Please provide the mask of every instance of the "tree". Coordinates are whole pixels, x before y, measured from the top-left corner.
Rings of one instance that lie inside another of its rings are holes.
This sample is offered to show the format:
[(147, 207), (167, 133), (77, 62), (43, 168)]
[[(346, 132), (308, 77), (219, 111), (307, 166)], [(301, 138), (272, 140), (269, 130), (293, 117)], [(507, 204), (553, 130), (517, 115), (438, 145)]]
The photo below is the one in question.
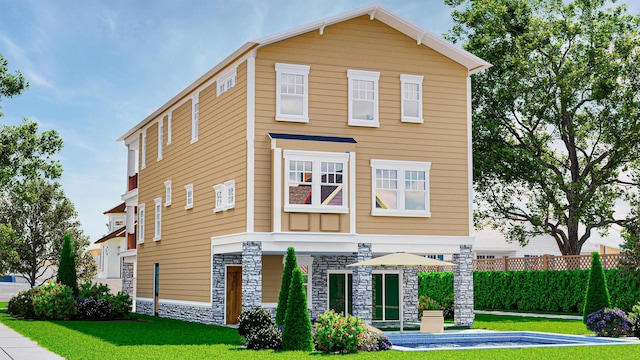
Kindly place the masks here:
[(35, 284), (36, 279), (43, 275), (50, 266), (57, 266), (62, 245), (62, 239), (65, 234), (70, 234), (73, 238), (75, 253), (75, 260), (79, 271), (78, 278), (89, 279), (97, 272), (95, 262), (90, 254), (83, 252), (89, 244), (89, 239), (83, 234), (73, 205), (62, 190), (60, 184), (39, 179), (27, 182), (0, 198), (0, 224), (8, 224), (19, 240), (17, 248), (17, 258), (8, 260), (7, 266), (10, 271), (25, 275), (29, 280), (32, 288)]
[(312, 351), (314, 347), (312, 329), (307, 303), (306, 293), (302, 279), (302, 274), (300, 269), (296, 266), (292, 272), (291, 285), (287, 304), (287, 308), (282, 336), (282, 349), (288, 350)]
[(447, 38), (464, 43), (465, 49), (493, 64), (491, 68), (474, 76), (472, 85), (474, 177), (476, 197), (476, 224), (481, 227), (489, 225), (501, 231), (509, 241), (517, 241), (524, 245), (537, 235), (548, 234), (554, 238), (563, 255), (579, 254), (583, 245), (595, 230), (604, 234), (612, 224), (623, 225), (630, 217), (615, 217), (614, 206), (619, 199), (631, 203), (637, 199), (638, 182), (628, 179), (637, 172), (640, 154), (640, 72), (637, 65), (640, 59), (640, 15), (629, 15), (624, 5), (612, 9), (604, 8), (606, 0), (544, 1), (510, 0), (445, 0), (453, 8), (454, 26)]
[(611, 307), (610, 298), (606, 280), (600, 257), (599, 252), (593, 252), (592, 255), (591, 265), (585, 298), (583, 313), (583, 322), (586, 322), (587, 316), (592, 313), (601, 309)]
[(621, 234), (624, 241), (621, 245), (621, 252), (622, 256), (618, 263), (625, 276), (636, 279), (640, 278), (640, 223), (637, 221), (627, 223), (625, 228), (622, 230)]
[(281, 282), (281, 288), (279, 294), (275, 321), (276, 327), (284, 324), (286, 314), (288, 306), (288, 301), (292, 275), (293, 270), (298, 267), (297, 264), (297, 260), (295, 250), (293, 247), (288, 247)]
[(65, 285), (72, 289), (74, 295), (78, 295), (77, 274), (75, 262), (75, 252), (73, 246), (73, 241), (71, 235), (67, 234), (64, 235), (62, 247), (59, 258), (59, 263), (57, 275), (57, 282)]
[(0, 224), (0, 275), (8, 272), (8, 263), (18, 260), (18, 255), (17, 250), (19, 243), (19, 238), (16, 234), (11, 228), (11, 227), (4, 224)]
[[(28, 82), (25, 82), (24, 78), (20, 72), (21, 71), (16, 71), (15, 74), (10, 74), (8, 68), (8, 62), (0, 52), (0, 97), (12, 97), (21, 93), (25, 89), (29, 86)], [(2, 114), (0, 111), (0, 117)]]

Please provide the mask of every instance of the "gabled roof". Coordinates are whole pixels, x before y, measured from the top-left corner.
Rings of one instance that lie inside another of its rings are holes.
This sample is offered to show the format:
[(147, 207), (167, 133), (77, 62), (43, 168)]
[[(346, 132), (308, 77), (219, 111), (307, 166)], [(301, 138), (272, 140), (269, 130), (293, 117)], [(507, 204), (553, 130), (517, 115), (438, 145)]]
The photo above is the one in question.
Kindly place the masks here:
[(416, 40), (417, 44), (426, 46), (436, 51), (467, 68), (470, 74), (489, 68), (491, 64), (451, 43), (434, 33), (418, 26), (376, 3), (357, 9), (340, 14), (272, 35), (260, 38), (246, 43), (237, 50), (191, 84), (142, 121), (121, 136), (117, 141), (123, 141), (145, 124), (163, 114), (175, 103), (186, 97), (189, 93), (211, 78), (230, 64), (251, 50), (259, 48), (309, 32), (318, 30), (322, 32), (325, 27), (365, 15), (369, 16), (371, 20), (376, 19)]
[(124, 235), (126, 231), (126, 225), (122, 227), (117, 229), (94, 242), (94, 244), (96, 244), (104, 242), (108, 240), (120, 237), (124, 237)]
[(115, 207), (103, 213), (105, 215), (112, 213), (125, 213), (126, 206), (124, 202)]

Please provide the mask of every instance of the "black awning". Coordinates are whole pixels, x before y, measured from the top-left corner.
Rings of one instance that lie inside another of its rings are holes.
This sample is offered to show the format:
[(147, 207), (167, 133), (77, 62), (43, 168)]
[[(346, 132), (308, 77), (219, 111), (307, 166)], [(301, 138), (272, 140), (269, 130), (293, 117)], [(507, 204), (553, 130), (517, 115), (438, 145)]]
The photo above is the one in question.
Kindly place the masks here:
[(322, 136), (316, 135), (287, 134), (275, 133), (269, 133), (270, 138), (275, 139), (299, 140), (310, 141), (328, 142), (343, 143), (351, 143), (355, 144), (357, 143), (354, 138), (346, 137)]

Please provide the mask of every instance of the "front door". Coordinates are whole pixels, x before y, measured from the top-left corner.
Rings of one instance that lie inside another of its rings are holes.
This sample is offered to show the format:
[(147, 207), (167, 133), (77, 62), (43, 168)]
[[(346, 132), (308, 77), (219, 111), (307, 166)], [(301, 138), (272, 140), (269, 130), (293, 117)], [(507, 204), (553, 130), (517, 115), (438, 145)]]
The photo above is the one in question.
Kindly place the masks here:
[(242, 266), (227, 266), (226, 297), (226, 324), (234, 324), (238, 323), (238, 318), (242, 309)]

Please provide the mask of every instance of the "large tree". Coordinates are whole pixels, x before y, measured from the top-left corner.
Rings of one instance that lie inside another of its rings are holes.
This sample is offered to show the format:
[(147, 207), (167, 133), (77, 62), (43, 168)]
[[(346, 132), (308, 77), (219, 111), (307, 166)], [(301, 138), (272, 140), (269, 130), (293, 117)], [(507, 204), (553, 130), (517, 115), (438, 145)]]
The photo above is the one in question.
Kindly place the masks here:
[(479, 226), (489, 225), (502, 231), (508, 240), (525, 244), (537, 235), (551, 234), (563, 255), (579, 254), (583, 245), (594, 231), (606, 232), (612, 224), (624, 225), (629, 219), (629, 215), (615, 217), (614, 206), (619, 201), (633, 202), (637, 196), (638, 182), (631, 179), (637, 173), (640, 154), (640, 16), (629, 15), (624, 5), (606, 9), (604, 0), (444, 0), (453, 8), (454, 27), (448, 35), (449, 39), (462, 43), (465, 49), (492, 63), (493, 67), (474, 76), (472, 84), (474, 176), (476, 196), (476, 221)]
[[(28, 82), (25, 82), (24, 78), (19, 70), (13, 74), (9, 71), (8, 66), (8, 62), (0, 52), (0, 97), (12, 97), (21, 93), (25, 89), (29, 86)], [(0, 117), (2, 114), (0, 111)]]
[(89, 244), (89, 239), (82, 232), (73, 204), (65, 195), (58, 183), (40, 179), (24, 183), (21, 187), (15, 188), (0, 199), (0, 224), (8, 224), (19, 240), (16, 257), (7, 259), (7, 266), (10, 271), (25, 275), (34, 287), (37, 278), (42, 276), (52, 266), (57, 267), (65, 234), (70, 234), (73, 238), (75, 253), (75, 260), (78, 271), (78, 278), (89, 279), (95, 274), (96, 270), (95, 262), (91, 256), (84, 251)]

